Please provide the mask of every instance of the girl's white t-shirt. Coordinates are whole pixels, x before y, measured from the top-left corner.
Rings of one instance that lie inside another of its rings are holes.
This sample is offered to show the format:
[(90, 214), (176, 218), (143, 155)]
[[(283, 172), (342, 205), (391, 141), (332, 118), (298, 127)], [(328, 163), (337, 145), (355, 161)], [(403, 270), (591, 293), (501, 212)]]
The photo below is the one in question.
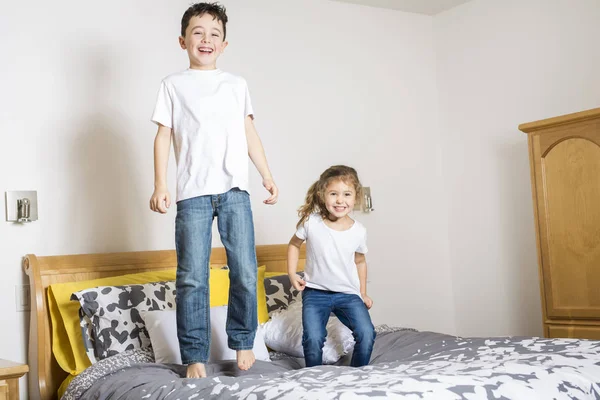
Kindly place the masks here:
[(366, 240), (366, 228), (359, 222), (355, 220), (352, 227), (344, 231), (337, 231), (327, 226), (319, 214), (312, 214), (298, 230), (295, 235), (299, 238), (306, 241), (306, 258), (304, 279), (307, 287), (329, 291), (360, 295), (360, 283), (355, 258), (355, 252), (364, 254), (368, 252)]
[(224, 193), (235, 187), (248, 191), (248, 150), (245, 129), (245, 117), (254, 114), (246, 81), (241, 77), (218, 70), (203, 70), (187, 69), (187, 70), (169, 75), (161, 83), (152, 117), (153, 122), (172, 128), (173, 133), (174, 151), (177, 164), (177, 201), (199, 196)]

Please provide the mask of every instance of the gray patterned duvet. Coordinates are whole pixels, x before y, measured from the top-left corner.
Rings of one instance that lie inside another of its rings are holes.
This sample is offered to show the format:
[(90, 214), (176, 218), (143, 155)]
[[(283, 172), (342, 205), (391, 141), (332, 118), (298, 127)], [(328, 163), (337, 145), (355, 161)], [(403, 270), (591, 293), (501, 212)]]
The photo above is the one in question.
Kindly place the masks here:
[(155, 364), (151, 350), (137, 350), (125, 352), (98, 362), (74, 379), (63, 397), (64, 400), (87, 399), (290, 399), (421, 399), (600, 399), (600, 342), (573, 339), (507, 338), (461, 338), (429, 332), (416, 332), (408, 330), (393, 331), (379, 330), (374, 349), (371, 365), (361, 368), (348, 367), (350, 355), (345, 356), (335, 365), (305, 368), (301, 359), (281, 357), (271, 362), (258, 361), (250, 371), (240, 372), (231, 361), (208, 365), (209, 379), (183, 379), (184, 367), (176, 365)]

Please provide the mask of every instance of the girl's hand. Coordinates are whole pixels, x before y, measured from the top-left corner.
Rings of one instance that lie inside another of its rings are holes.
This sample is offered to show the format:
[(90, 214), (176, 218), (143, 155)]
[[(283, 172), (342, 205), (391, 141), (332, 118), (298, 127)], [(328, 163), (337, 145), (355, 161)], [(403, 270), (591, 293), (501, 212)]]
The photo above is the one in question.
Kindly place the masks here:
[(370, 309), (372, 307), (373, 303), (373, 301), (368, 295), (364, 294), (363, 296), (362, 294), (362, 299), (364, 303), (367, 308), (368, 309)]
[(164, 214), (165, 214), (170, 206), (171, 201), (170, 199), (170, 195), (167, 189), (156, 188), (150, 200), (150, 210)]
[(264, 204), (272, 205), (276, 203), (278, 199), (278, 189), (273, 180), (274, 179), (264, 179), (263, 181), (263, 185), (271, 195), (268, 199), (264, 200)]
[(298, 275), (294, 273), (293, 275), (289, 275), (289, 278), (292, 285), (295, 289), (299, 291), (303, 291), (306, 285), (306, 282)]

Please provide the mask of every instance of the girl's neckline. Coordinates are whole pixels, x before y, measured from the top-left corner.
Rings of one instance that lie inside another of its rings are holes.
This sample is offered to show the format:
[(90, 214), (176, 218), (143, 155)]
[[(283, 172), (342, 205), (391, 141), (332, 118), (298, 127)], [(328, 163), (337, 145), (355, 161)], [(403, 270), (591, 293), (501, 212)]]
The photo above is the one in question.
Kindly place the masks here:
[(326, 227), (332, 231), (337, 232), (346, 232), (350, 230), (356, 225), (356, 221), (349, 217), (348, 218), (352, 221), (352, 225), (346, 229), (342, 230), (338, 230), (333, 228), (327, 224), (327, 222), (321, 215), (320, 217), (323, 223)]

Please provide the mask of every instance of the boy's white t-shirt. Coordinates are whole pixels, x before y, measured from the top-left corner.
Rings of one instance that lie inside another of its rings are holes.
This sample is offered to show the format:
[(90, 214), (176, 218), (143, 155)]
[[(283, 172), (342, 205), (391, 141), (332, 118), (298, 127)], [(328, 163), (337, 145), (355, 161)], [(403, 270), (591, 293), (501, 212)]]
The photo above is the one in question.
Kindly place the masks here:
[(245, 131), (245, 117), (254, 114), (246, 81), (241, 77), (218, 70), (202, 70), (188, 69), (168, 76), (161, 83), (152, 117), (153, 122), (172, 128), (175, 154), (177, 165), (177, 201), (199, 196), (224, 193), (235, 187), (248, 191), (248, 149)]
[(311, 214), (303, 225), (299, 227), (295, 235), (299, 238), (306, 241), (306, 258), (304, 279), (307, 287), (323, 290), (360, 295), (360, 283), (355, 258), (355, 252), (366, 254), (368, 250), (366, 240), (366, 228), (359, 222), (355, 220), (352, 227), (344, 231), (337, 231), (327, 226), (319, 214)]

